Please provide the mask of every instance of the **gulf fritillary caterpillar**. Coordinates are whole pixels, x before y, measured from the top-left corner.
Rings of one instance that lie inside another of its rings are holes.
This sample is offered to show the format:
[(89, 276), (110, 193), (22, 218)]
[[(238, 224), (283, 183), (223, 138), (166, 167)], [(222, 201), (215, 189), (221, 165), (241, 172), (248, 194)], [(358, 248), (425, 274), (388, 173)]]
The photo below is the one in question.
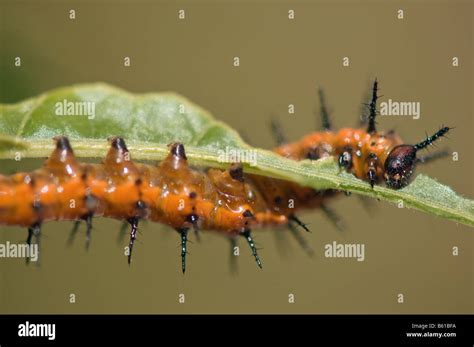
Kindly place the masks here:
[[(178, 142), (170, 144), (168, 156), (156, 166), (134, 163), (123, 138), (115, 137), (109, 139), (111, 146), (102, 164), (79, 163), (76, 159), (69, 141), (65, 136), (55, 137), (56, 147), (42, 168), (29, 173), (17, 173), (10, 176), (0, 176), (0, 224), (28, 227), (27, 244), (31, 243), (33, 235), (39, 240), (43, 222), (59, 220), (86, 221), (87, 227), (87, 240), (91, 239), (92, 217), (107, 217), (127, 221), (131, 226), (128, 259), (130, 263), (139, 220), (144, 219), (166, 224), (180, 233), (181, 243), (182, 271), (185, 273), (188, 235), (189, 230), (212, 230), (226, 235), (234, 242), (238, 235), (245, 237), (258, 266), (263, 267), (250, 230), (264, 227), (287, 226), (296, 234), (296, 226), (309, 230), (295, 215), (296, 210), (322, 208), (332, 215), (325, 201), (338, 193), (332, 190), (318, 191), (286, 181), (244, 173), (241, 164), (235, 163), (227, 170), (209, 168), (203, 171), (192, 168), (188, 165), (184, 145)], [(440, 156), (436, 154), (422, 158), (416, 156), (418, 151), (427, 147), (451, 130), (445, 126), (415, 145), (406, 145), (393, 131), (381, 132), (376, 131), (377, 99), (378, 84), (375, 80), (370, 104), (367, 130), (349, 128), (333, 131), (323, 101), (321, 112), (324, 130), (307, 135), (299, 141), (281, 145), (275, 149), (276, 153), (294, 160), (315, 159), (336, 155), (341, 168), (368, 182), (373, 186), (384, 180), (387, 186), (394, 189), (400, 189), (408, 184), (416, 164)], [(278, 140), (282, 142), (278, 127), (274, 125)], [(302, 245), (308, 250), (300, 236), (295, 234)], [(69, 204), (74, 200), (74, 208)]]

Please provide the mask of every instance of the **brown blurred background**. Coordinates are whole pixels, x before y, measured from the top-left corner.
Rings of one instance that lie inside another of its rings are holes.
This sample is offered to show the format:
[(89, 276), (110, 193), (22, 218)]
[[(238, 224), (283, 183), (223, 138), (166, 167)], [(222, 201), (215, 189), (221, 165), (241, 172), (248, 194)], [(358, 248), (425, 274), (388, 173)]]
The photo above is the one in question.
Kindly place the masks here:
[[(8, 1), (1, 4), (0, 102), (15, 102), (59, 86), (83, 82), (104, 81), (134, 92), (173, 91), (183, 94), (241, 132), (256, 146), (270, 149), (273, 145), (268, 126), (270, 114), (277, 113), (290, 139), (296, 139), (315, 128), (316, 87), (324, 87), (336, 127), (355, 126), (369, 82), (377, 76), (385, 100), (421, 101), (421, 120), (404, 117), (380, 117), (379, 128), (397, 130), (408, 143), (417, 141), (443, 124), (457, 128), (439, 145), (460, 153), (457, 163), (448, 158), (419, 169), (468, 197), (473, 197), (472, 125), (473, 97), (473, 4), (453, 0), (432, 2), (359, 1), (357, 5), (350, 2), (237, 1), (224, 5), (217, 2), (72, 1)], [(0, 259), (0, 313), (473, 313), (473, 229), (429, 215), (376, 201), (368, 213), (356, 196), (338, 198), (331, 204), (350, 226), (344, 233), (338, 232), (318, 210), (301, 216), (314, 232), (305, 236), (318, 255), (310, 260), (288, 234), (279, 248), (275, 230), (254, 232), (265, 268), (259, 270), (242, 240), (238, 275), (232, 276), (229, 270), (229, 245), (225, 239), (214, 234), (202, 234), (202, 242), (189, 244), (188, 271), (184, 277), (180, 271), (179, 240), (175, 232), (153, 223), (143, 224), (131, 268), (122, 253), (127, 240), (116, 243), (120, 222), (111, 220), (95, 220), (91, 250), (87, 253), (84, 248), (84, 225), (72, 248), (65, 247), (72, 223), (50, 223), (44, 227), (42, 267), (25, 266), (23, 259)], [(365, 244), (366, 261), (324, 258), (324, 245), (333, 241)], [(27, 230), (1, 226), (0, 242), (24, 242)], [(17, 165), (0, 161), (0, 173), (37, 168), (42, 162), (28, 159)], [(15, 56), (22, 57), (21, 69), (13, 66)], [(186, 20), (178, 20), (178, 9), (186, 10)], [(452, 56), (459, 57), (460, 67), (451, 67)], [(287, 106), (295, 103), (296, 114), (288, 115)], [(123, 57), (131, 57), (131, 67), (123, 67)], [(350, 67), (342, 67), (342, 57), (350, 57)], [(186, 295), (186, 304), (177, 303), (180, 292)], [(397, 293), (404, 293), (405, 303), (397, 303)], [(69, 20), (69, 9), (76, 10), (76, 20)], [(404, 9), (404, 20), (397, 19), (397, 9)], [(233, 67), (234, 56), (240, 57), (241, 67)], [(289, 292), (296, 296), (295, 304), (288, 304)], [(451, 256), (453, 246), (459, 247), (459, 257)], [(288, 10), (295, 10), (295, 20), (288, 20)], [(69, 303), (69, 294), (76, 294), (76, 304)]]

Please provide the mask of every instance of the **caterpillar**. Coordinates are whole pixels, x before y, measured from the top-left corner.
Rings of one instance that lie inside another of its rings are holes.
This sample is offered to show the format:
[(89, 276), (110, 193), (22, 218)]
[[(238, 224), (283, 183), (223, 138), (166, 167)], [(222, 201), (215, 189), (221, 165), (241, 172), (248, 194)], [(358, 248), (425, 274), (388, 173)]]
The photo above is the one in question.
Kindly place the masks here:
[[(0, 176), (0, 225), (23, 226), (28, 228), (27, 245), (31, 244), (34, 235), (39, 244), (42, 224), (49, 221), (67, 220), (75, 221), (75, 230), (81, 220), (86, 222), (86, 245), (90, 243), (93, 217), (105, 217), (126, 221), (130, 226), (130, 240), (128, 246), (128, 263), (131, 263), (133, 248), (140, 220), (148, 220), (168, 225), (179, 233), (181, 248), (181, 271), (185, 273), (188, 236), (189, 231), (209, 230), (225, 235), (235, 244), (237, 237), (242, 236), (246, 239), (258, 267), (263, 267), (252, 234), (252, 230), (268, 227), (288, 226), (295, 235), (305, 250), (310, 251), (298, 233), (297, 226), (309, 232), (308, 227), (294, 214), (300, 210), (321, 208), (337, 223), (337, 216), (327, 207), (327, 200), (339, 193), (333, 190), (316, 190), (283, 180), (245, 173), (240, 163), (231, 164), (227, 170), (211, 168), (200, 170), (189, 166), (184, 145), (178, 142), (169, 144), (169, 153), (165, 159), (156, 165), (134, 163), (123, 137), (109, 137), (110, 148), (101, 164), (81, 163), (75, 158), (73, 149), (67, 137), (59, 136), (54, 138), (55, 148), (43, 167), (28, 173), (17, 173), (10, 176)], [(337, 158), (340, 168), (369, 183), (372, 187), (383, 182), (391, 189), (401, 189), (409, 183), (416, 164), (442, 156), (438, 153), (423, 157), (417, 157), (418, 152), (444, 136), (451, 128), (442, 127), (432, 135), (413, 145), (405, 144), (394, 131), (377, 131), (376, 126), (378, 82), (374, 80), (366, 128), (345, 128), (334, 132), (320, 91), (323, 131), (314, 132), (295, 142), (285, 143), (281, 130), (275, 121), (272, 126), (279, 146), (274, 150), (277, 154), (295, 160), (313, 160), (333, 156)], [(288, 206), (291, 199), (293, 206)]]

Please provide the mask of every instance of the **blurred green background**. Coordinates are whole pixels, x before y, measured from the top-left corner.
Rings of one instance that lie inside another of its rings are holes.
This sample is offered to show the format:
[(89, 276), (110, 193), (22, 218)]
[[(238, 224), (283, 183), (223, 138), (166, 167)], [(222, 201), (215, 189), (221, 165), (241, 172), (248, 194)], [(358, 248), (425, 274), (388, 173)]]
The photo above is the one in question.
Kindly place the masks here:
[[(438, 146), (459, 152), (459, 161), (444, 159), (419, 169), (468, 197), (473, 197), (472, 125), (473, 105), (473, 2), (449, 1), (363, 1), (357, 2), (233, 1), (226, 4), (210, 1), (151, 2), (141, 1), (5, 1), (1, 2), (0, 102), (15, 102), (59, 86), (85, 82), (104, 81), (134, 92), (175, 91), (189, 98), (242, 133), (255, 146), (270, 148), (274, 145), (268, 127), (270, 115), (276, 113), (293, 141), (316, 128), (317, 86), (324, 87), (336, 127), (355, 126), (368, 85), (375, 76), (379, 79), (383, 100), (421, 101), (421, 118), (415, 121), (409, 117), (379, 117), (379, 128), (396, 129), (407, 142), (416, 142), (443, 124), (457, 128)], [(0, 259), (0, 313), (474, 313), (473, 284), (473, 229), (414, 211), (375, 201), (370, 211), (365, 210), (357, 196), (335, 198), (331, 205), (344, 219), (349, 229), (339, 233), (318, 210), (301, 216), (314, 232), (304, 235), (317, 254), (313, 260), (307, 257), (288, 234), (273, 230), (254, 232), (265, 268), (259, 271), (244, 242), (240, 241), (239, 273), (233, 277), (229, 270), (229, 246), (227, 240), (214, 234), (202, 234), (202, 242), (189, 244), (188, 271), (184, 277), (181, 272), (178, 234), (152, 222), (142, 226), (131, 268), (122, 253), (127, 241), (116, 243), (120, 221), (95, 219), (91, 251), (84, 251), (84, 225), (72, 249), (65, 246), (72, 223), (49, 223), (43, 228), (42, 267), (25, 266), (23, 259)], [(365, 243), (366, 261), (324, 258), (324, 245), (332, 242)], [(0, 173), (36, 169), (42, 161), (26, 160), (19, 163), (0, 161)], [(0, 226), (0, 242), (24, 242), (27, 230)], [(460, 67), (451, 67), (452, 56), (459, 57)], [(287, 111), (288, 104), (294, 104), (297, 112), (291, 116)], [(350, 67), (342, 67), (342, 57), (350, 57)], [(178, 10), (185, 9), (186, 20), (178, 20)], [(131, 67), (123, 67), (124, 56), (131, 57)], [(405, 303), (397, 304), (397, 293), (404, 293)], [(13, 66), (17, 55), (22, 58), (22, 67)], [(404, 20), (397, 19), (397, 9), (404, 9)], [(178, 294), (185, 293), (186, 303), (178, 303)], [(288, 20), (288, 10), (295, 10), (295, 20)], [(233, 67), (233, 57), (240, 57), (240, 67)], [(459, 247), (459, 256), (451, 256), (453, 246)], [(69, 10), (76, 10), (76, 20), (69, 19)], [(295, 304), (288, 303), (288, 294), (295, 294)], [(70, 293), (77, 295), (75, 304), (69, 302)]]

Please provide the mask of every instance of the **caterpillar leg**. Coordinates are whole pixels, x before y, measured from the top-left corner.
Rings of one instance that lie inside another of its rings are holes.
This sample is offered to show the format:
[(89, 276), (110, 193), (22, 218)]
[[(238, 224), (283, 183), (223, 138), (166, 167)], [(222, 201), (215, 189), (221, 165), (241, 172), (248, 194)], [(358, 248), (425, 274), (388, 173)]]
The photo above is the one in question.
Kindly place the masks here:
[(198, 223), (199, 218), (198, 215), (194, 214), (189, 214), (187, 217), (187, 222), (191, 223), (192, 224), (194, 233), (197, 241), (200, 242), (201, 240), (200, 235), (200, 231)]
[(290, 222), (289, 224), (288, 222), (288, 228), (290, 232), (303, 250), (308, 256), (313, 257), (314, 253), (313, 249), (309, 246), (306, 240), (301, 234), (294, 224)]
[(377, 175), (377, 170), (379, 166), (379, 159), (377, 155), (373, 153), (370, 153), (367, 159), (367, 163), (366, 174), (370, 184), (372, 188), (374, 187), (375, 183), (377, 183), (379, 179)]
[(262, 263), (258, 255), (256, 246), (255, 245), (254, 241), (251, 235), (250, 229), (245, 229), (241, 234), (247, 241), (248, 245), (250, 246), (252, 253), (259, 268), (262, 268)]
[(128, 258), (128, 263), (130, 266), (131, 262), (132, 254), (134, 243), (135, 242), (138, 228), (138, 223), (139, 219), (137, 217), (133, 217), (128, 220), (128, 222), (131, 226), (130, 235), (129, 247)]

